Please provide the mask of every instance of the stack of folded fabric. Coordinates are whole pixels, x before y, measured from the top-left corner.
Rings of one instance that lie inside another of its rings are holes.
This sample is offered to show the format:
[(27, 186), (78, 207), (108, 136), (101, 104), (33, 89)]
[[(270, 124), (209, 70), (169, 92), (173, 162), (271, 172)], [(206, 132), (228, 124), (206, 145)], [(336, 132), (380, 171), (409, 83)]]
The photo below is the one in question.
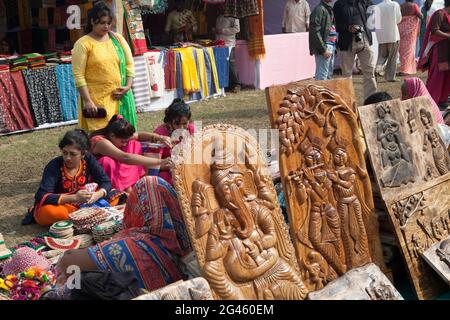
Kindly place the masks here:
[(4, 72), (8, 72), (10, 68), (9, 67), (9, 61), (4, 57), (0, 57), (0, 73)]
[(81, 234), (90, 233), (93, 226), (97, 225), (104, 221), (108, 216), (108, 215), (105, 209), (96, 207), (90, 208), (83, 208), (69, 214), (69, 219), (73, 222), (75, 231), (77, 234)]
[(60, 52), (59, 54), (60, 60), (62, 64), (68, 64), (72, 63), (72, 55), (70, 51), (65, 51), (67, 52)]
[(61, 61), (57, 53), (55, 52), (53, 53), (48, 53), (43, 55), (45, 59), (47, 67), (48, 66), (54, 66), (59, 65)]
[(122, 223), (118, 221), (108, 221), (99, 224), (93, 227), (92, 230), (93, 237), (96, 243), (100, 243), (107, 240), (111, 239), (114, 234), (121, 230), (122, 226)]
[(86, 234), (79, 234), (81, 235), (74, 236), (73, 239), (78, 240), (80, 240), (80, 244), (79, 249), (81, 249), (89, 247), (92, 245), (94, 245), (94, 240), (92, 235)]
[(33, 70), (39, 69), (45, 67), (46, 65), (44, 56), (41, 55), (37, 53), (29, 53), (31, 54), (27, 54), (23, 55), (27, 58), (29, 68), (30, 68)]
[(70, 221), (60, 221), (55, 223), (50, 227), (49, 232), (57, 238), (66, 239), (73, 237), (74, 232), (73, 223)]
[(17, 56), (9, 58), (10, 64), (10, 70), (13, 71), (17, 71), (24, 70), (28, 69), (28, 61), (26, 57), (22, 56)]

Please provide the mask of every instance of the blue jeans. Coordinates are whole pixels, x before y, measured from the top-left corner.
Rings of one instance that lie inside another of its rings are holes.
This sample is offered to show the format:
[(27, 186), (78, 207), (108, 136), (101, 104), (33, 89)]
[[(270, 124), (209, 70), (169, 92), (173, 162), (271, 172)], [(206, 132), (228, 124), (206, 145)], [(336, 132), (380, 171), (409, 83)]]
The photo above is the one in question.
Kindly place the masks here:
[(318, 80), (328, 80), (332, 78), (334, 66), (335, 50), (335, 45), (333, 45), (327, 44), (327, 51), (332, 53), (330, 57), (328, 59), (324, 57), (322, 56), (324, 55), (315, 55), (316, 69), (315, 79)]

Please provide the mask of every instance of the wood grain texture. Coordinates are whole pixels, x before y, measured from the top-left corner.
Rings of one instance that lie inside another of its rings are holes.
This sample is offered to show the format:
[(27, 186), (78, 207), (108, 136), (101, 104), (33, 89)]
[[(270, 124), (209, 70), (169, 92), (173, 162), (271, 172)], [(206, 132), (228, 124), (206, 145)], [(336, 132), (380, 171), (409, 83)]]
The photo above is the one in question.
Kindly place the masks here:
[(326, 284), (354, 268), (362, 266), (373, 261), (385, 272), (388, 272), (383, 259), (372, 195), (371, 185), (367, 173), (363, 152), (363, 143), (354, 96), (353, 86), (351, 80), (340, 80), (309, 82), (299, 82), (267, 88), (266, 93), (272, 127), (280, 131), (280, 171), (288, 209), (291, 234), (302, 273), (302, 277), (310, 291), (319, 290)]
[(387, 208), (396, 233), (409, 274), (417, 295), (419, 299), (430, 299), (438, 295), (444, 289), (443, 282), (437, 275), (420, 257), (422, 253), (449, 234), (450, 230), (449, 220), (450, 196), (450, 174), (448, 170), (448, 154), (437, 132), (436, 124), (432, 116), (432, 106), (427, 98), (421, 97), (405, 101), (395, 100), (367, 106), (360, 107), (361, 120), (373, 167), (376, 180)]
[(267, 167), (256, 140), (241, 128), (224, 124), (218, 124), (206, 127), (200, 132), (180, 143), (172, 152), (175, 167), (172, 172), (175, 186), (188, 230), (203, 276), (209, 282), (215, 299), (304, 299), (308, 293), (301, 279), (294, 249), (289, 237), (289, 231), (281, 213), (272, 181), (267, 172)]

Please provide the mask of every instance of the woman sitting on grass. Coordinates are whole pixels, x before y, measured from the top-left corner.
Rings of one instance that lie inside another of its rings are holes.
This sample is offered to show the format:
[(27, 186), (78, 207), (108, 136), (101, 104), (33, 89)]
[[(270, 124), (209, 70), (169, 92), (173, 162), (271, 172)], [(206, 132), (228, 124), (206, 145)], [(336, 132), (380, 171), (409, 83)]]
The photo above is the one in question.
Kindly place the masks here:
[[(177, 143), (181, 141), (184, 134), (188, 132), (191, 136), (195, 133), (196, 129), (194, 125), (191, 121), (192, 114), (189, 105), (180, 99), (175, 99), (169, 107), (165, 111), (164, 123), (155, 129), (154, 132), (162, 136), (172, 137), (171, 138), (172, 143)], [(170, 170), (161, 168), (160, 171), (159, 176), (168, 182), (173, 186), (173, 182)], [(161, 159), (167, 159), (171, 157), (171, 147), (167, 147), (162, 150)]]
[(133, 185), (146, 174), (144, 168), (159, 165), (165, 170), (169, 170), (170, 166), (170, 159), (156, 159), (143, 156), (142, 147), (140, 141), (146, 141), (163, 143), (170, 148), (171, 143), (169, 138), (152, 133), (144, 132), (136, 132), (134, 127), (120, 115), (114, 115), (106, 127), (92, 133), (90, 137), (91, 149), (92, 154), (97, 157), (98, 161), (111, 180), (113, 188), (129, 193)]
[[(66, 133), (58, 145), (63, 155), (50, 161), (45, 168), (40, 186), (35, 196), (35, 202), (23, 224), (31, 223), (33, 217), (38, 224), (42, 226), (47, 226), (62, 220), (67, 220), (70, 213), (79, 209), (80, 205), (91, 205), (103, 198), (113, 206), (119, 203), (119, 192), (111, 192), (111, 181), (96, 160), (94, 156), (87, 152), (89, 148), (89, 142), (87, 134), (82, 130), (76, 129)], [(95, 183), (98, 185), (96, 191), (92, 192), (85, 190), (85, 186), (90, 183)]]

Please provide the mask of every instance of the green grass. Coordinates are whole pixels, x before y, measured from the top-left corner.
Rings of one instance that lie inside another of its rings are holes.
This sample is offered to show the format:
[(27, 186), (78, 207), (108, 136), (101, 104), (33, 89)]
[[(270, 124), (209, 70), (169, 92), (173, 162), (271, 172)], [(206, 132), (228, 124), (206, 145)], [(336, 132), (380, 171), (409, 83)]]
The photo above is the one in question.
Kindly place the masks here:
[[(31, 226), (21, 226), (21, 220), (25, 213), (27, 208), (33, 204), (33, 198), (41, 178), (44, 166), (53, 158), (60, 154), (57, 146), (59, 140), (67, 130), (73, 129), (76, 125), (68, 126), (8, 136), (0, 137), (0, 230), (9, 246), (28, 240), (38, 233), (48, 231), (35, 225)], [(270, 126), (264, 91), (244, 91), (239, 94), (229, 94), (227, 97), (192, 103), (193, 120), (202, 122), (203, 126), (216, 123), (228, 123), (247, 129), (255, 129), (266, 128)], [(162, 122), (164, 115), (163, 111), (138, 114), (138, 128), (142, 131), (151, 131)], [(401, 82), (393, 83), (379, 82), (379, 90), (386, 90), (395, 98), (400, 97), (400, 88)], [(362, 104), (362, 76), (355, 76), (354, 81), (358, 104)]]

